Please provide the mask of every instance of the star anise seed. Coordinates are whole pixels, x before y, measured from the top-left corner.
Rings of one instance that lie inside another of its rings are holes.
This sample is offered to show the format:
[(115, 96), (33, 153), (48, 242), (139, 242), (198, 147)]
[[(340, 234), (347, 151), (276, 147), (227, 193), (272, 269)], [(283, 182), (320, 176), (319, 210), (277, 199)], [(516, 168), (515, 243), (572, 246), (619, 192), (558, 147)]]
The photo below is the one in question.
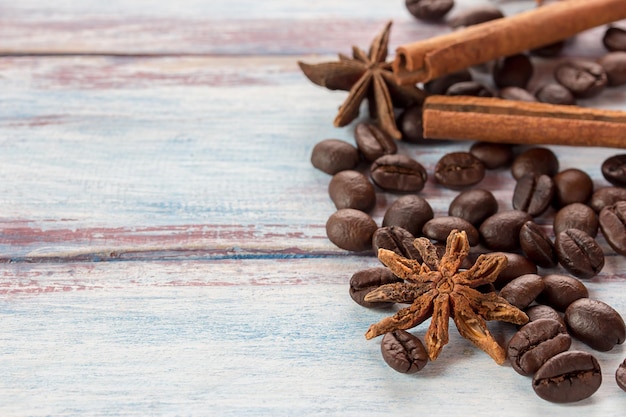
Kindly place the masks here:
[(486, 320), (495, 320), (521, 324), (528, 322), (526, 314), (495, 293), (481, 293), (474, 288), (494, 281), (506, 266), (507, 258), (501, 254), (481, 254), (472, 267), (466, 270), (459, 271), (460, 265), (469, 253), (470, 248), (466, 233), (462, 231), (453, 230), (447, 238), (445, 254), (439, 260), (436, 256), (436, 249), (429, 239), (423, 238), (415, 239), (414, 244), (424, 260), (421, 264), (414, 260), (408, 259), (388, 250), (379, 249), (378, 258), (395, 274), (407, 282), (387, 284), (369, 293), (364, 299), (369, 302), (380, 301), (411, 303), (410, 306), (400, 309), (396, 314), (370, 326), (365, 338), (370, 339), (388, 332), (400, 329), (405, 330), (416, 326), (432, 316), (431, 322), (425, 337), (426, 346), (431, 360), (435, 360), (448, 340), (448, 322), (452, 316), (459, 333), (488, 354), (499, 364), (505, 363), (506, 353), (487, 329)]

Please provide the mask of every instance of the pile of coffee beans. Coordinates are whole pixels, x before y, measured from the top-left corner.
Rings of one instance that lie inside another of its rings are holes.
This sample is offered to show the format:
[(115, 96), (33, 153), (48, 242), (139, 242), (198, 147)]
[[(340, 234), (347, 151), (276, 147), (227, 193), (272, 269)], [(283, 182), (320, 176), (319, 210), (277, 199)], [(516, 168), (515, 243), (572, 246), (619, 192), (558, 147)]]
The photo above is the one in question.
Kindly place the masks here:
[[(494, 291), (527, 314), (531, 321), (517, 330), (508, 342), (507, 353), (513, 369), (522, 375), (532, 376), (532, 387), (539, 397), (552, 402), (573, 402), (589, 397), (601, 386), (602, 375), (599, 363), (591, 352), (570, 349), (573, 338), (595, 350), (606, 351), (625, 341), (626, 327), (620, 314), (609, 305), (591, 297), (583, 281), (595, 276), (604, 268), (605, 254), (597, 239), (598, 231), (615, 253), (626, 256), (626, 154), (615, 155), (602, 162), (601, 173), (611, 185), (595, 189), (589, 174), (575, 168), (561, 170), (557, 155), (547, 147), (530, 147), (478, 142), (471, 145), (467, 151), (444, 153), (430, 173), (418, 160), (399, 153), (398, 144), (371, 122), (360, 122), (354, 129), (354, 144), (335, 139), (322, 140), (314, 148), (310, 159), (314, 167), (332, 176), (327, 190), (337, 210), (326, 222), (326, 232), (330, 241), (338, 247), (349, 251), (370, 253), (384, 247), (410, 259), (423, 261), (412, 243), (416, 237), (428, 237), (443, 251), (446, 238), (453, 229), (466, 231), (472, 250), (463, 268), (468, 268), (481, 252), (499, 252), (507, 255), (508, 265), (495, 282), (478, 290)], [(556, 57), (567, 41), (501, 59), (477, 68), (460, 71), (425, 83), (422, 87), (429, 94), (496, 96), (508, 99), (573, 105), (577, 100), (596, 96), (608, 87), (626, 84), (626, 30), (609, 26), (602, 40), (609, 53), (596, 60), (564, 60), (555, 67), (552, 79), (529, 91), (529, 82), (535, 73), (534, 57)], [(418, 337), (403, 329), (384, 335), (381, 345), (382, 357), (397, 372), (412, 373), (420, 371), (428, 362), (427, 352)], [(389, 303), (372, 303), (364, 301), (366, 294), (382, 285), (402, 281), (383, 266), (356, 272), (350, 279), (350, 295), (357, 304), (370, 308), (389, 307)], [(509, 170), (516, 184), (511, 191), (511, 209), (501, 209), (493, 193), (479, 185), (493, 170)], [(454, 5), (453, 0), (406, 0), (406, 7), (417, 19), (429, 21), (443, 20)], [(397, 124), (406, 143), (423, 143), (421, 106), (412, 106), (398, 114)], [(443, 188), (457, 192), (450, 202), (447, 215), (436, 215), (428, 201), (419, 195), (429, 179)], [(495, 7), (482, 7), (456, 13), (447, 22), (453, 29), (503, 17), (502, 12)], [(380, 226), (369, 214), (381, 203), (377, 200), (381, 193), (391, 193), (397, 196), (386, 209)], [(626, 359), (615, 372), (616, 383), (626, 391)], [(493, 87), (474, 79), (473, 72), (489, 70)]]

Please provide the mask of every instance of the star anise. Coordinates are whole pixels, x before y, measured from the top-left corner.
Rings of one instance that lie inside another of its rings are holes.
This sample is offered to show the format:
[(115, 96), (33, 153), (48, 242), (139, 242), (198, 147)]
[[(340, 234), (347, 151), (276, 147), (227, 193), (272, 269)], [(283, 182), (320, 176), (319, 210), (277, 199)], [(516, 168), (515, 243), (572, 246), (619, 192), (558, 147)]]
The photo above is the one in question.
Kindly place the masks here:
[(370, 118), (378, 121), (379, 127), (396, 140), (401, 138), (401, 134), (396, 125), (393, 109), (394, 105), (400, 108), (407, 107), (413, 104), (421, 104), (425, 97), (425, 93), (414, 85), (402, 86), (395, 81), (391, 67), (391, 62), (386, 62), (388, 48), (389, 34), (392, 22), (386, 24), (383, 31), (375, 37), (367, 54), (356, 46), (352, 47), (352, 58), (339, 53), (339, 61), (314, 64), (298, 63), (304, 74), (314, 83), (332, 90), (349, 90), (349, 95), (340, 107), (334, 122), (334, 126), (341, 127), (347, 125), (358, 117), (361, 103), (364, 99), (368, 99)]
[(421, 263), (405, 258), (389, 250), (379, 249), (378, 258), (397, 276), (404, 279), (403, 283), (386, 284), (369, 293), (364, 300), (369, 302), (390, 301), (400, 303), (411, 303), (410, 306), (400, 309), (396, 314), (370, 326), (366, 334), (367, 339), (399, 329), (408, 329), (416, 326), (432, 316), (432, 320), (425, 336), (426, 345), (430, 359), (435, 360), (448, 340), (448, 319), (452, 317), (460, 334), (490, 355), (500, 365), (506, 360), (506, 352), (493, 337), (486, 326), (486, 320), (495, 320), (521, 324), (528, 322), (526, 314), (493, 292), (483, 293), (474, 288), (494, 281), (507, 264), (507, 257), (501, 254), (481, 254), (471, 268), (459, 271), (460, 265), (469, 253), (470, 248), (466, 233), (453, 230), (448, 237), (444, 255), (439, 259), (434, 245), (426, 238), (418, 238), (413, 242), (425, 262)]

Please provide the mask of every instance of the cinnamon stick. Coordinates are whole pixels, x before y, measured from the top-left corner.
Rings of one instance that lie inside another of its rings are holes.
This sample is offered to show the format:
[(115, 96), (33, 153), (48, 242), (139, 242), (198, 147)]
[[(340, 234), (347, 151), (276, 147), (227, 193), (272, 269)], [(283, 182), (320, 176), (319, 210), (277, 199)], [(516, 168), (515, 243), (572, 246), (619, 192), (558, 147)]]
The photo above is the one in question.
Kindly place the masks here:
[(515, 54), (563, 40), (588, 29), (626, 18), (626, 0), (568, 0), (553, 3), (508, 17), (498, 19), (475, 25), (440, 36), (400, 46), (396, 50), (396, 57), (393, 63), (393, 72), (399, 84), (412, 84), (429, 81), (434, 78), (498, 58)]
[(435, 96), (427, 97), (423, 106), (423, 129), (424, 137), (430, 139), (455, 139), (517, 144), (540, 145), (560, 145), (626, 148), (626, 112), (533, 102), (525, 102), (492, 98), (461, 96)]

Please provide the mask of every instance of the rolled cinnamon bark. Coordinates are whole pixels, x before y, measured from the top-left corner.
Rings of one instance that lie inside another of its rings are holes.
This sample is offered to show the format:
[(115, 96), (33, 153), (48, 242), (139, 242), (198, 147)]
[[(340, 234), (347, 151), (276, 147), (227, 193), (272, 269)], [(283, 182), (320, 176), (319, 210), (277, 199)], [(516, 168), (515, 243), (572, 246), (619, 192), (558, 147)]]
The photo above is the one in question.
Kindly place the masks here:
[(396, 50), (396, 57), (393, 63), (394, 74), (399, 84), (411, 84), (428, 81), (434, 78), (498, 58), (515, 54), (563, 40), (585, 30), (598, 26), (626, 18), (626, 0), (568, 0), (553, 3), (511, 16), (475, 25), (440, 36), (400, 46)]
[(626, 112), (533, 102), (525, 102), (501, 99), (464, 96), (430, 96), (425, 101), (423, 108), (423, 136), (428, 139), (454, 139), (517, 144), (540, 145), (560, 145), (626, 148)]

